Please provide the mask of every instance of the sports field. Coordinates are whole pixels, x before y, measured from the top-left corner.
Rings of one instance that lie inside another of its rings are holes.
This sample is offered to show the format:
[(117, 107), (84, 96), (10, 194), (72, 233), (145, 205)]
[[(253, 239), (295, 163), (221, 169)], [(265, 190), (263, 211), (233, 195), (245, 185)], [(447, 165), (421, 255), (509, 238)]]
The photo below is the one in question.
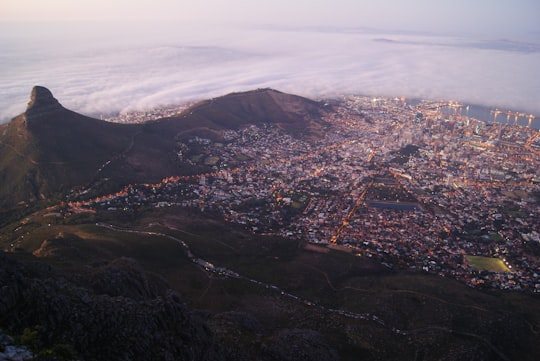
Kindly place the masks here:
[(479, 256), (465, 255), (467, 260), (473, 268), (479, 271), (486, 271), (502, 273), (507, 272), (511, 272), (510, 268), (499, 258), (494, 258)]

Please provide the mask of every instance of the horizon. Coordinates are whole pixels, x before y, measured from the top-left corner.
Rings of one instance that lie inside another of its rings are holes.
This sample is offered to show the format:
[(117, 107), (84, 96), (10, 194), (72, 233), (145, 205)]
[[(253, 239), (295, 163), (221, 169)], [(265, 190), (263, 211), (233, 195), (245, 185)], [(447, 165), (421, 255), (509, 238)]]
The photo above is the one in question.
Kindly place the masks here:
[[(360, 26), (401, 31), (408, 30), (459, 35), (470, 34), (506, 37), (513, 33), (533, 33), (540, 36), (540, 30), (537, 20), (540, 4), (534, 0), (518, 0), (511, 2), (500, 0), (479, 0), (472, 2), (465, 0), (443, 1), (411, 0), (405, 3), (399, 0), (384, 0), (376, 2), (364, 0), (338, 0), (330, 2), (326, 0), (296, 1), (276, 0), (271, 3), (260, 4), (245, 0), (232, 0), (225, 3), (219, 0), (202, 0), (197, 2), (166, 0), (156, 0), (151, 3), (138, 0), (116, 0), (112, 2), (107, 0), (80, 0), (75, 3), (69, 0), (53, 0), (45, 2), (38, 0), (4, 0), (0, 6), (0, 21), (40, 21), (44, 19), (52, 21), (105, 21), (144, 21), (202, 23), (218, 25), (229, 24), (264, 24), (314, 26)], [(501, 28), (501, 23), (508, 23), (508, 27)]]

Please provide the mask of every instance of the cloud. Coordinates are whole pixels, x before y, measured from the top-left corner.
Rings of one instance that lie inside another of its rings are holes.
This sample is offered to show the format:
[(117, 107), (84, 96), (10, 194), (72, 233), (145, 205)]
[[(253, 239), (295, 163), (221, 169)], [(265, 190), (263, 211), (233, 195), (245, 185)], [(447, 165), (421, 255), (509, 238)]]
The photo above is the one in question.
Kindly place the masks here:
[(131, 39), (124, 42), (120, 38), (103, 43), (95, 39), (82, 43), (73, 41), (66, 45), (57, 37), (36, 47), (25, 46), (31, 39), (19, 38), (17, 44), (0, 37), (0, 43), (6, 51), (0, 57), (0, 122), (4, 122), (24, 111), (33, 85), (47, 86), (64, 106), (81, 113), (96, 116), (105, 114), (187, 102), (221, 95), (231, 92), (267, 87), (315, 98), (340, 94), (358, 94), (458, 100), (466, 103), (493, 106), (540, 114), (540, 46), (536, 44), (502, 41), (486, 41), (414, 34), (386, 34), (370, 31), (300, 30), (262, 28), (257, 29), (229, 31), (210, 37), (206, 35), (169, 34), (165, 37), (146, 37), (144, 42), (138, 43)]

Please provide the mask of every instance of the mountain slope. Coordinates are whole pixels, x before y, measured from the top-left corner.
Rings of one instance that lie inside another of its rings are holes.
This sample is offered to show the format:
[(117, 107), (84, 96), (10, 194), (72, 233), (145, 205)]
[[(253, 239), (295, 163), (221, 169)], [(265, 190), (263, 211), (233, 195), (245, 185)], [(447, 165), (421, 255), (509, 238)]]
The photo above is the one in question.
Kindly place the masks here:
[[(39, 343), (34, 347), (54, 350), (54, 345), (70, 345), (85, 360), (180, 360), (184, 359), (201, 360), (224, 360), (207, 326), (187, 308), (177, 293), (156, 287), (156, 283), (131, 259), (119, 259), (89, 275), (71, 277), (43, 264), (35, 262), (18, 262), (0, 253), (0, 281), (2, 285), (2, 295), (0, 305), (0, 318), (3, 326), (18, 332), (30, 325), (39, 325)], [(124, 285), (122, 289), (101, 286), (104, 282)], [(1, 350), (0, 359), (4, 360)]]
[(5, 209), (22, 202), (31, 202), (65, 192), (76, 185), (85, 184), (93, 180), (102, 164), (119, 154), (128, 147), (137, 129), (133, 127), (107, 123), (73, 112), (61, 106), (47, 88), (35, 87), (32, 91), (27, 111), (0, 128), (0, 172), (1, 176), (0, 203)]
[[(253, 91), (238, 93), (232, 93), (224, 96), (201, 102), (187, 110), (181, 117), (188, 118), (191, 128), (199, 128), (208, 127), (214, 129), (236, 129), (245, 124), (257, 124), (271, 123), (295, 135), (308, 134), (320, 129), (322, 125), (321, 116), (323, 109), (320, 103), (305, 98), (280, 92), (272, 89), (260, 89)], [(161, 122), (158, 127), (173, 126), (175, 118), (171, 118), (169, 122)]]
[(177, 159), (177, 142), (197, 135), (219, 138), (224, 129), (235, 129), (248, 124), (272, 123), (297, 135), (313, 132), (321, 128), (321, 115), (323, 111), (320, 105), (314, 101), (268, 89), (228, 95), (199, 103), (178, 117), (163, 119), (144, 124), (121, 125), (94, 119), (66, 109), (56, 100), (48, 89), (36, 85), (32, 91), (27, 110), (7, 124), (0, 126), (0, 204), (4, 209), (13, 207), (22, 202), (26, 203), (54, 196), (60, 196), (77, 186), (88, 186), (103, 179), (117, 187), (123, 184), (138, 182), (155, 182), (167, 176), (190, 173), (195, 170)]
[[(212, 332), (192, 333), (195, 350), (214, 341), (224, 352), (227, 360), (484, 360), (537, 360), (539, 354), (538, 333), (540, 306), (537, 295), (497, 291), (484, 291), (468, 287), (452, 279), (420, 272), (390, 270), (373, 259), (335, 250), (322, 251), (303, 247), (300, 241), (252, 234), (238, 226), (229, 224), (209, 213), (171, 207), (148, 210), (125, 219), (116, 212), (98, 213), (85, 218), (69, 217), (68, 224), (56, 224), (62, 216), (34, 217), (16, 233), (25, 235), (20, 251), (0, 256), (0, 284), (5, 285), (0, 294), (0, 327), (20, 332), (23, 328), (40, 324), (53, 343), (69, 343), (81, 354), (92, 356), (97, 344), (111, 352), (109, 359), (127, 360), (115, 347), (125, 348), (131, 342), (142, 348), (141, 355), (148, 355), (144, 348), (161, 344), (152, 333), (166, 335), (166, 347), (181, 348), (186, 339), (180, 337), (178, 345), (169, 338), (176, 330), (173, 325), (182, 320), (188, 330), (192, 330), (168, 288), (180, 293), (189, 308), (202, 310), (197, 313)], [(228, 276), (221, 269), (236, 271), (238, 276)], [(173, 307), (170, 315), (162, 312), (162, 307)], [(8, 261), (19, 260), (23, 267)], [(212, 270), (203, 260), (217, 267)]]

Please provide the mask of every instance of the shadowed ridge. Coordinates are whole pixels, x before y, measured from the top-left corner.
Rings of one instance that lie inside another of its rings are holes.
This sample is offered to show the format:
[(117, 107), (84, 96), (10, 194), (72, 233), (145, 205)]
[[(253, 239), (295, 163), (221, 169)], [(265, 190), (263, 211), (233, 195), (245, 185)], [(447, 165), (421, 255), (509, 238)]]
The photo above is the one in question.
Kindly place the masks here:
[(320, 103), (300, 96), (284, 93), (268, 88), (243, 92), (236, 92), (197, 103), (188, 109), (180, 116), (173, 117), (156, 124), (156, 128), (169, 128), (168, 132), (172, 132), (180, 126), (186, 129), (238, 129), (248, 124), (258, 125), (263, 124), (272, 124), (294, 136), (316, 135), (324, 125), (323, 116), (326, 111)]
[(38, 119), (43, 118), (65, 109), (52, 94), (50, 90), (42, 86), (34, 86), (31, 92), (30, 100), (28, 104), (27, 108), (24, 114), (28, 123), (31, 124)]
[[(49, 349), (49, 344), (68, 344), (85, 360), (180, 360), (223, 361), (222, 350), (206, 324), (192, 311), (186, 307), (180, 295), (163, 284), (156, 284), (154, 275), (148, 273), (133, 259), (119, 258), (105, 265), (93, 269), (93, 274), (81, 273), (75, 276), (36, 260), (22, 262), (0, 252), (0, 282), (2, 289), (0, 296), (0, 312), (3, 327), (7, 326), (11, 330), (19, 330), (36, 325), (40, 325), (39, 341), (35, 344), (39, 351)], [(115, 289), (112, 295), (100, 286), (105, 281), (114, 284), (122, 285), (122, 289)], [(39, 356), (34, 360), (61, 360), (74, 358)], [(0, 360), (12, 360), (9, 356), (5, 359), (0, 349)], [(23, 360), (18, 357), (13, 360)]]
[(139, 128), (135, 127), (111, 123), (88, 117), (65, 108), (56, 100), (50, 90), (41, 86), (35, 86), (32, 90), (26, 111), (0, 127), (0, 205), (4, 210), (19, 205), (60, 195), (74, 187), (87, 185), (101, 177), (100, 170), (106, 162), (118, 159), (129, 146)]
[(117, 154), (127, 147), (131, 139), (131, 135), (136, 127), (110, 123), (75, 112), (63, 107), (53, 95), (49, 89), (41, 86), (35, 86), (32, 90), (27, 108), (24, 114), (27, 128), (34, 138), (35, 144), (40, 150), (37, 161), (45, 163), (66, 164), (70, 162), (84, 162), (107, 161), (112, 154)]
[(321, 104), (308, 99), (267, 89), (231, 94), (198, 103), (178, 116), (160, 119), (144, 124), (117, 124), (89, 117), (63, 107), (46, 87), (34, 86), (25, 112), (0, 128), (0, 205), (8, 209), (18, 204), (63, 196), (75, 187), (91, 187), (94, 192), (100, 191), (96, 184), (106, 184), (108, 191), (132, 183), (158, 182), (165, 177), (188, 174), (208, 170), (204, 165), (196, 165), (178, 159), (178, 143), (197, 134), (219, 139), (224, 129), (239, 129), (248, 125), (272, 124), (294, 136), (318, 136), (324, 126), (323, 115), (325, 111)]

